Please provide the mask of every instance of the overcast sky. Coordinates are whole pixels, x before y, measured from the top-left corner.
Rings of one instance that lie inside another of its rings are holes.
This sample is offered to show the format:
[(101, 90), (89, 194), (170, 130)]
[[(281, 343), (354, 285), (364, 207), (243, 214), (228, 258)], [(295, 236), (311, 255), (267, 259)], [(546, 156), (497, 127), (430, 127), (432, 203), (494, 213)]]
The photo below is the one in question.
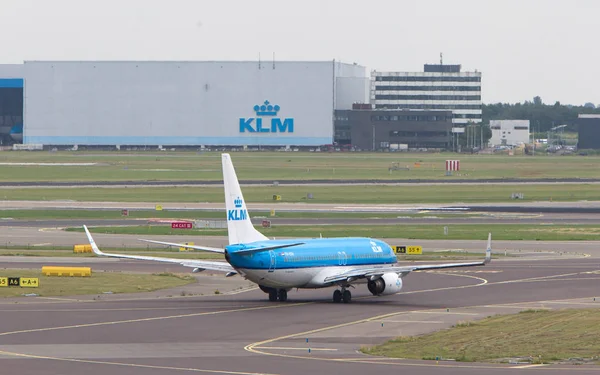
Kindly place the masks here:
[(482, 94), (484, 103), (525, 101), (539, 94), (545, 103), (582, 104), (588, 101), (600, 106), (600, 0), (370, 0), (304, 0), (300, 1), (260, 0), (0, 0), (0, 63), (20, 63), (26, 60), (257, 60), (260, 52), (263, 59), (271, 59), (274, 52), (277, 60), (339, 60), (366, 66), (369, 70), (392, 71), (422, 71), (424, 63), (438, 63), (442, 51), (445, 63), (461, 63), (464, 70), (483, 72)]

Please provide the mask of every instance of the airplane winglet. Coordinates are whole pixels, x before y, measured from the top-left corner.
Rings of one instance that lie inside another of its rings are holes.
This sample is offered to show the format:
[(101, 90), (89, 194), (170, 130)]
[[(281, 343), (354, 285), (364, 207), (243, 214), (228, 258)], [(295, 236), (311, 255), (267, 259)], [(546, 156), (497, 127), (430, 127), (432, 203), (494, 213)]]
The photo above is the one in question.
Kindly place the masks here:
[(83, 227), (85, 231), (89, 242), (91, 246), (94, 253), (99, 256), (104, 256), (105, 254), (99, 249), (89, 231), (86, 225), (83, 225)]
[(488, 236), (488, 241), (487, 245), (486, 254), (484, 262), (484, 264), (487, 264), (491, 262), (491, 233), (489, 233)]

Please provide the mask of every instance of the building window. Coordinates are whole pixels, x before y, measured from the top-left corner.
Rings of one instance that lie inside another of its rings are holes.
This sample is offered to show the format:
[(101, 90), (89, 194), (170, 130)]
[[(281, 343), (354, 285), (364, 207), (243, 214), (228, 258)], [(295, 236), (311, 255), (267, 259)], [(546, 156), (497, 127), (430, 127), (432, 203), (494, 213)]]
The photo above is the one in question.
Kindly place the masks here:
[(384, 81), (407, 82), (481, 82), (481, 77), (447, 76), (376, 76), (375, 79), (377, 81)]
[(382, 86), (376, 85), (375, 88), (376, 91), (481, 91), (481, 86)]
[(481, 95), (379, 95), (375, 94), (375, 100), (441, 100), (439, 101), (447, 100), (451, 101), (468, 100), (474, 100), (481, 101)]
[(482, 105), (461, 104), (457, 105), (435, 104), (382, 104), (376, 104), (375, 107), (377, 109), (431, 109), (454, 110), (464, 110), (469, 109), (482, 110)]

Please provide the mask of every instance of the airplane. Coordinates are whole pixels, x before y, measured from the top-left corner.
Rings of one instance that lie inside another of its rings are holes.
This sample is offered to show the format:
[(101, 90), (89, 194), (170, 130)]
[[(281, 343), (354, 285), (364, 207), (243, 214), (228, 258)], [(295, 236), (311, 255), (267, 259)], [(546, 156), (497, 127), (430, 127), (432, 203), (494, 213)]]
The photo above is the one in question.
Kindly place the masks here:
[(489, 233), (485, 260), (476, 262), (421, 265), (400, 265), (396, 255), (390, 245), (378, 239), (353, 237), (331, 238), (270, 239), (255, 229), (251, 221), (230, 155), (225, 153), (222, 159), (227, 224), (229, 245), (220, 248), (141, 239), (141, 241), (170, 246), (175, 246), (223, 254), (226, 262), (218, 261), (191, 260), (146, 256), (104, 253), (98, 248), (87, 227), (83, 226), (94, 253), (99, 256), (174, 263), (193, 268), (193, 273), (207, 270), (224, 272), (227, 277), (238, 274), (257, 284), (261, 290), (269, 295), (269, 301), (287, 301), (287, 292), (292, 289), (313, 289), (331, 287), (337, 287), (333, 293), (333, 301), (347, 303), (351, 301), (350, 288), (358, 284), (366, 284), (369, 291), (376, 296), (391, 295), (400, 292), (403, 286), (403, 278), (411, 272), (415, 271), (486, 265), (491, 261), (491, 233)]

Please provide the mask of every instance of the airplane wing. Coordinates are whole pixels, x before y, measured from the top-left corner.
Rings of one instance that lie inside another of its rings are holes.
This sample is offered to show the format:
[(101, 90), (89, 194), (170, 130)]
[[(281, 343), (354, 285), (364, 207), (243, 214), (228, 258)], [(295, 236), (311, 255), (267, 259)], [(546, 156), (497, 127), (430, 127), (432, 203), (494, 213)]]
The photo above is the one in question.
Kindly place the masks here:
[(83, 226), (93, 251), (96, 255), (100, 256), (120, 258), (127, 259), (144, 260), (161, 262), (179, 264), (188, 267), (192, 267), (201, 270), (209, 270), (226, 272), (229, 277), (238, 273), (232, 266), (225, 262), (196, 260), (190, 259), (182, 259), (168, 258), (149, 256), (130, 255), (122, 254), (115, 254), (105, 253), (100, 250), (96, 244), (87, 227)]
[(486, 252), (485, 260), (479, 262), (457, 263), (436, 264), (428, 265), (393, 266), (358, 267), (324, 278), (324, 283), (336, 283), (343, 282), (350, 283), (358, 279), (365, 278), (377, 278), (387, 273), (395, 273), (402, 277), (413, 271), (450, 268), (481, 266), (487, 264), (491, 261), (491, 232), (488, 237), (488, 246)]
[[(245, 248), (241, 247), (235, 250), (235, 254), (251, 254), (259, 252), (286, 248), (300, 245), (305, 244), (302, 242), (295, 243), (262, 247), (253, 247)], [(188, 248), (198, 250), (214, 252), (219, 253), (224, 253), (224, 249), (201, 246), (183, 244), (143, 239), (139, 239), (140, 241), (170, 246), (174, 246)]]
[(167, 242), (151, 240), (142, 239), (138, 239), (141, 241), (151, 243), (164, 245), (171, 246), (182, 247), (197, 250), (213, 252), (224, 254), (224, 249), (220, 248), (209, 247), (203, 246), (191, 245), (176, 243)]

